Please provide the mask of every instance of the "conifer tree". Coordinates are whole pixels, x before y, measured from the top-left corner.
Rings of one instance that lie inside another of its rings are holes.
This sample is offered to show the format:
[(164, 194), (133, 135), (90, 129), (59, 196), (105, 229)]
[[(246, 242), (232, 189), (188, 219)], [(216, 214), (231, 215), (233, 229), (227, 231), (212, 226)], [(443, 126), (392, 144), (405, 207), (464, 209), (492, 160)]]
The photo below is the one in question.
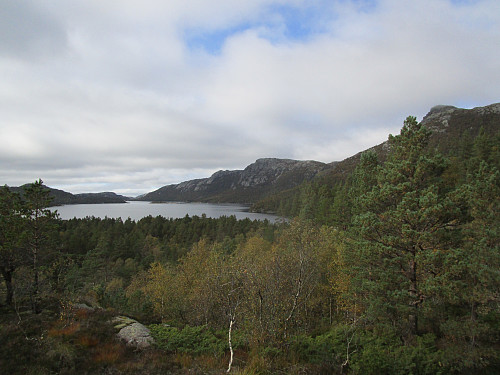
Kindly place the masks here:
[(494, 349), (500, 333), (497, 322), (500, 321), (499, 295), (500, 285), (500, 172), (482, 159), (477, 170), (470, 173), (468, 177), (469, 182), (461, 186), (457, 192), (468, 203), (468, 222), (463, 225), (463, 240), (460, 246), (450, 250), (444, 259), (443, 272), (439, 282), (440, 297), (445, 303), (444, 317), (439, 327), (446, 340), (447, 359), (454, 362), (460, 368), (478, 368), (490, 366), (490, 361), (498, 355)]
[(439, 256), (450, 244), (450, 232), (455, 230), (461, 213), (449, 196), (440, 190), (439, 179), (446, 165), (445, 160), (440, 156), (425, 152), (431, 132), (417, 122), (415, 117), (410, 116), (405, 121), (399, 136), (389, 136), (390, 155), (383, 167), (376, 174), (376, 184), (367, 192), (361, 195), (357, 201), (357, 214), (353, 220), (351, 245), (354, 250), (351, 260), (354, 271), (353, 285), (368, 318), (375, 323), (388, 323), (397, 328), (399, 334), (410, 342), (420, 331), (419, 318), (422, 308), (431, 294), (429, 283), (435, 275), (439, 273)]
[(20, 251), (20, 241), (22, 228), (21, 204), (19, 195), (10, 191), (8, 187), (5, 186), (0, 189), (0, 272), (4, 280), (6, 288), (6, 298), (5, 303), (12, 306), (14, 289), (13, 286), (13, 278), (14, 272), (21, 262)]
[(30, 296), (32, 312), (37, 314), (41, 312), (40, 297), (40, 265), (41, 259), (46, 251), (50, 250), (52, 240), (51, 235), (54, 229), (54, 220), (58, 215), (47, 208), (51, 203), (50, 191), (44, 187), (42, 180), (40, 179), (24, 188), (24, 205), (23, 205), (25, 224), (25, 237), (28, 257), (32, 273), (32, 278)]

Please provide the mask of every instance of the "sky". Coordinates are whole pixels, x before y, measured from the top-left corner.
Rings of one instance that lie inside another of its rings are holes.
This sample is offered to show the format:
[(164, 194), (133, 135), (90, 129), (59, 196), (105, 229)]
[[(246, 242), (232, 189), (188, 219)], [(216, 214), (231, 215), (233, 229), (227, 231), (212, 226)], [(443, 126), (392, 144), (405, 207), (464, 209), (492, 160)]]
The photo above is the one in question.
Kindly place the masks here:
[(389, 134), (398, 134), (406, 116), (413, 115), (420, 121), (433, 105), (444, 104), (468, 108), (500, 102), (500, 0), (485, 0), (120, 0), (0, 0), (0, 185), (18, 186), (41, 178), (46, 185), (74, 193), (110, 191), (131, 196), (149, 192), (165, 185), (208, 176), (218, 170), (243, 169), (259, 158), (269, 157), (336, 162), (386, 140)]

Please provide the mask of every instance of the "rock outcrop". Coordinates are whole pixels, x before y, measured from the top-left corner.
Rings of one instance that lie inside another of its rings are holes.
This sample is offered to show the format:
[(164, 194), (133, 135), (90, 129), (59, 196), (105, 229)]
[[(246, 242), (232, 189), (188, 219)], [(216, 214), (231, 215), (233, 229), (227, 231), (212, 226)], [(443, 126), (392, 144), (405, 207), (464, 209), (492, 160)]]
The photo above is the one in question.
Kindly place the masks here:
[(113, 318), (112, 322), (115, 328), (119, 330), (117, 336), (126, 343), (126, 345), (139, 349), (143, 349), (147, 348), (153, 344), (154, 340), (148, 328), (142, 324), (133, 319), (123, 316)]
[(265, 158), (259, 159), (242, 170), (220, 170), (208, 178), (187, 181), (177, 184), (165, 186), (155, 191), (142, 196), (138, 199), (153, 201), (188, 201), (211, 202), (252, 203), (271, 193), (275, 193), (295, 187), (305, 181), (310, 180), (321, 171), (330, 167), (329, 165), (315, 161), (301, 161), (286, 159)]
[[(498, 119), (498, 115), (500, 115), (500, 103), (496, 103), (482, 107), (478, 107), (470, 109), (463, 109), (448, 105), (437, 105), (431, 108), (422, 120), (422, 124), (437, 133), (443, 133), (448, 131), (450, 124), (455, 127), (460, 126), (460, 120), (466, 119), (470, 128), (478, 128), (477, 123), (479, 121), (484, 121), (488, 122), (486, 116), (492, 117)], [(496, 122), (495, 126), (498, 126), (498, 122)]]

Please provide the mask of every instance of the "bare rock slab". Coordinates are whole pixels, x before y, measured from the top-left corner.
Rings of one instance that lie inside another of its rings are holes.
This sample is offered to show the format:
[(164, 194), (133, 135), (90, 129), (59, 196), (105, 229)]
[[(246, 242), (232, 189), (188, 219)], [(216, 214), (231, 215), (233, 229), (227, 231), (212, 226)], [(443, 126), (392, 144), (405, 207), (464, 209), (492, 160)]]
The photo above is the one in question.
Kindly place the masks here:
[(154, 339), (151, 335), (150, 331), (147, 327), (133, 319), (124, 316), (115, 317), (112, 321), (115, 325), (115, 329), (119, 329), (117, 336), (122, 340), (129, 346), (139, 349), (144, 349), (150, 347), (154, 343)]

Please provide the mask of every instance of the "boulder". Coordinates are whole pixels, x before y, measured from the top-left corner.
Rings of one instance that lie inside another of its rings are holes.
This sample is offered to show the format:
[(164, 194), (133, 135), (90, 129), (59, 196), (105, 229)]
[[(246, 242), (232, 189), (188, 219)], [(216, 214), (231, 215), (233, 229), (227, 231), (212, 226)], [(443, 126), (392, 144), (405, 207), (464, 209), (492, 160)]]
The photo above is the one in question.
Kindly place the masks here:
[(76, 303), (71, 306), (73, 310), (82, 310), (90, 312), (92, 312), (95, 310), (94, 307), (92, 307), (84, 303)]
[(134, 347), (138, 349), (143, 349), (147, 348), (153, 344), (154, 340), (151, 335), (150, 331), (147, 327), (133, 319), (124, 316), (120, 316), (113, 319), (113, 323), (115, 324), (115, 328), (119, 330), (117, 336), (122, 340), (129, 346)]

